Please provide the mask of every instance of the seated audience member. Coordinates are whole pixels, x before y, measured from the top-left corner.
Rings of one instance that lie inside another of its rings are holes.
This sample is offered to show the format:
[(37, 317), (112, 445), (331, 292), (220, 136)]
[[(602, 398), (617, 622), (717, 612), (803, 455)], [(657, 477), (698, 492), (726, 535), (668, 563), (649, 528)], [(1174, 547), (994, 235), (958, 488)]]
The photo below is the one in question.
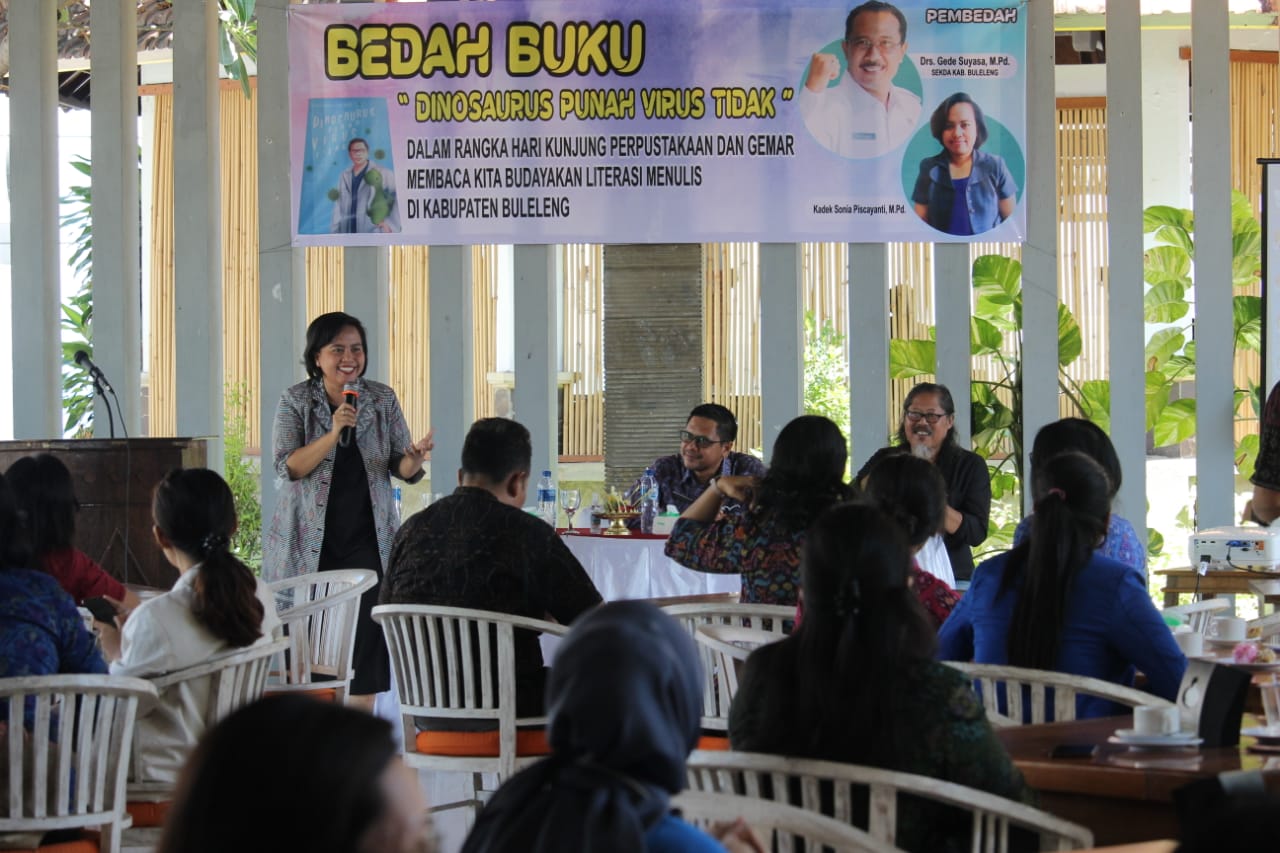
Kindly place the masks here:
[[(994, 734), (966, 676), (933, 660), (934, 632), (909, 583), (910, 551), (898, 524), (873, 506), (847, 502), (828, 510), (810, 527), (804, 549), (805, 618), (791, 636), (754, 650), (746, 662), (730, 712), (729, 735), (733, 749), (867, 765), (943, 779), (1017, 800), (1029, 797), (1027, 787)], [(899, 813), (897, 844), (908, 851), (943, 851), (972, 832), (966, 816), (944, 807), (904, 804)]]
[[(1064, 418), (1040, 428), (1035, 438), (1031, 454), (1032, 478), (1036, 467), (1060, 452), (1077, 451), (1090, 457), (1102, 467), (1109, 480), (1109, 501), (1114, 502), (1122, 482), (1121, 465), (1113, 444), (1105, 432), (1093, 422), (1080, 418)], [(1097, 549), (1101, 555), (1132, 566), (1140, 571), (1146, 571), (1146, 557), (1144, 541), (1137, 533), (1129, 521), (1112, 513), (1109, 520), (1105, 539)], [(1015, 530), (1014, 545), (1021, 544), (1035, 520), (1033, 514), (1024, 517)]]
[[(228, 550), (237, 523), (232, 492), (220, 475), (206, 468), (172, 469), (155, 488), (152, 504), (155, 540), (169, 562), (180, 575), (171, 591), (146, 601), (133, 610), (118, 617), (122, 630), (98, 622), (111, 674), (151, 678), (203, 663), (215, 655), (269, 641), (279, 623), (271, 590)], [(140, 712), (133, 748), (142, 753), (142, 776), (134, 781), (173, 783), (204, 728), (209, 680), (203, 679), (175, 685), (162, 692), (156, 705)]]
[(356, 710), (296, 695), (267, 697), (234, 712), (205, 733), (184, 771), (158, 849), (159, 853), (275, 853), (302, 849), (311, 853), (429, 853), (436, 849), (424, 797), (416, 774), (401, 763), (388, 723)]
[[(761, 481), (751, 477), (723, 476), (711, 479), (711, 485), (677, 520), (664, 553), (689, 569), (711, 573), (742, 574), (741, 601), (795, 606), (798, 601), (800, 550), (807, 526), (828, 506), (851, 497), (852, 489), (844, 483), (847, 463), (847, 441), (837, 426), (823, 416), (803, 415), (792, 420), (778, 433), (768, 471)], [(725, 498), (741, 501), (748, 508), (742, 513), (727, 516), (719, 513)]]
[(884, 457), (868, 474), (863, 488), (870, 499), (883, 512), (899, 524), (906, 537), (912, 557), (910, 584), (937, 629), (947, 619), (960, 597), (951, 587), (921, 568), (916, 558), (924, 544), (940, 529), (945, 509), (945, 483), (937, 467), (922, 459), (904, 453)]
[(15, 460), (6, 473), (21, 509), (26, 515), (26, 523), (40, 568), (54, 577), (78, 604), (95, 597), (108, 597), (127, 609), (134, 609), (140, 602), (136, 595), (107, 573), (89, 556), (74, 547), (75, 521), (79, 506), (74, 491), (70, 472), (58, 458), (50, 454), (43, 453)]
[(896, 445), (877, 450), (855, 475), (854, 481), (860, 484), (873, 466), (885, 455), (905, 450), (930, 461), (938, 467), (946, 482), (947, 500), (943, 525), (944, 543), (956, 581), (970, 580), (974, 566), (971, 548), (986, 539), (991, 503), (990, 481), (986, 463), (979, 455), (958, 445), (954, 429), (954, 400), (947, 386), (933, 383), (920, 383), (913, 387), (905, 399)]
[[(579, 619), (559, 648), (547, 682), (548, 731), (552, 754), (513, 776), (489, 800), (463, 846), (463, 853), (559, 853), (563, 851), (707, 852), (725, 849), (710, 837), (671, 813), (669, 797), (686, 787), (685, 761), (699, 738), (703, 677), (694, 641), (678, 623), (651, 604), (639, 600), (609, 603)], [(764, 851), (755, 835), (739, 821), (721, 832), (732, 849)]]
[(0, 678), (76, 673), (106, 673), (107, 667), (69, 594), (48, 574), (35, 568), (35, 558), (6, 475), (0, 477)]
[[(973, 583), (939, 633), (939, 655), (941, 659), (1011, 665), (1088, 676), (1132, 686), (1136, 667), (1147, 677), (1146, 690), (1173, 701), (1188, 662), (1150, 599), (1144, 572), (1096, 552), (1108, 529), (1110, 486), (1103, 468), (1083, 453), (1067, 452), (1048, 459), (1034, 472), (1035, 520), (1028, 537), (1013, 550), (984, 562), (975, 573)], [(1119, 712), (1114, 704), (1098, 697), (1077, 698), (1078, 718), (1105, 716)]]
[[(660, 509), (673, 504), (681, 513), (707, 490), (714, 479), (727, 476), (762, 477), (766, 469), (759, 458), (732, 450), (737, 434), (737, 420), (730, 410), (718, 404), (704, 403), (692, 409), (680, 436), (680, 453), (657, 458), (652, 465), (658, 485), (658, 505)], [(640, 497), (638, 478), (627, 491), (628, 499), (638, 505)], [(731, 501), (730, 508), (737, 508)]]
[[(503, 418), (486, 418), (474, 422), (464, 441), (456, 491), (408, 519), (395, 538), (380, 600), (384, 604), (426, 604), (478, 609), (569, 623), (601, 602), (601, 596), (580, 564), (552, 528), (542, 520), (523, 511), (529, 480), (532, 450), (529, 432), (522, 424)], [(515, 636), (517, 711), (522, 717), (542, 714), (545, 671), (537, 633), (517, 629)]]

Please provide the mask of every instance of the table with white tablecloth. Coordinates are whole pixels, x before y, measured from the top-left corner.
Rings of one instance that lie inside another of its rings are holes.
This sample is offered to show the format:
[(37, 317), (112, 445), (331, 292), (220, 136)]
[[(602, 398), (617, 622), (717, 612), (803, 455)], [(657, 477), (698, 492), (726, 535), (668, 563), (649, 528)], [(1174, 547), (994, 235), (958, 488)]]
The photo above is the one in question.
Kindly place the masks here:
[(575, 534), (562, 534), (562, 539), (582, 564), (605, 600), (655, 598), (710, 594), (738, 593), (741, 587), (740, 575), (703, 573), (686, 568), (665, 556), (664, 552), (667, 536), (612, 536)]

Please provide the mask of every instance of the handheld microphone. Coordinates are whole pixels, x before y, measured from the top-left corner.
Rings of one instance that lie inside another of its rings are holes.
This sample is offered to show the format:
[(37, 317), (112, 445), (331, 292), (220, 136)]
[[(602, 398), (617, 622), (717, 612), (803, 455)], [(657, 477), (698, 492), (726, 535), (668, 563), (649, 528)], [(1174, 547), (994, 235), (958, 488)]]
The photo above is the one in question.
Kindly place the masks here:
[[(359, 394), (356, 384), (348, 383), (343, 385), (343, 392), (344, 402), (356, 408)], [(340, 433), (339, 442), (339, 446), (344, 447), (349, 446), (354, 434), (354, 427), (344, 427)]]
[(74, 360), (76, 364), (86, 370), (91, 377), (97, 380), (106, 391), (114, 394), (114, 390), (99, 367), (92, 361), (88, 353), (85, 350), (81, 349), (75, 353)]

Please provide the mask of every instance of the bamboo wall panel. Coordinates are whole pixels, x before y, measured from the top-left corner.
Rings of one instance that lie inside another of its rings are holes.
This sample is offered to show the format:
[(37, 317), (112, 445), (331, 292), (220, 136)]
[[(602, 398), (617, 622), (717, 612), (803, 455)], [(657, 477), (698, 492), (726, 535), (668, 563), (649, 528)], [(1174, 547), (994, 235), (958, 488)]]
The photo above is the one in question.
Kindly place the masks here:
[(703, 379), (703, 400), (724, 405), (736, 414), (739, 426), (736, 447), (741, 451), (762, 447), (762, 419), (759, 378), (760, 370), (760, 287), (758, 243), (716, 243), (704, 245), (705, 293)]
[(604, 376), (603, 327), (603, 247), (598, 244), (572, 244), (559, 247), (564, 275), (563, 322), (563, 369), (574, 377), (568, 387), (562, 390), (562, 456), (572, 458), (603, 457)]
[(320, 314), (343, 310), (344, 252), (341, 247), (309, 247), (304, 250), (306, 277), (306, 315), (308, 322)]
[[(495, 403), (495, 395), (499, 393), (498, 387), (490, 383), (488, 375), (498, 370), (497, 357), (497, 318), (499, 293), (498, 248), (495, 244), (472, 246), (473, 294), (473, 395), (476, 419), (501, 413)], [(501, 414), (509, 414), (511, 400), (506, 398), (506, 410)], [(500, 392), (509, 395), (509, 388)]]
[(390, 290), (389, 295), (390, 370), (388, 380), (398, 396), (412, 436), (416, 441), (426, 435), (431, 423), (429, 385), (429, 313), (428, 248), (424, 246), (398, 246), (391, 249), (389, 259)]
[[(223, 366), (224, 388), (239, 388), (246, 404), (243, 412), (247, 447), (261, 447), (259, 410), (262, 400), (260, 385), (260, 327), (258, 245), (259, 226), (258, 213), (257, 101), (246, 99), (240, 89), (221, 86), (219, 90), (220, 108), (220, 161), (222, 216), (222, 260)], [(270, 394), (273, 405), (278, 391)]]
[(176, 431), (176, 364), (175, 325), (173, 183), (173, 118), (171, 93), (156, 94), (154, 146), (152, 161), (153, 187), (152, 210), (151, 283), (150, 325), (152, 338), (149, 350), (148, 381), (149, 412), (147, 418), (150, 436), (174, 436)]

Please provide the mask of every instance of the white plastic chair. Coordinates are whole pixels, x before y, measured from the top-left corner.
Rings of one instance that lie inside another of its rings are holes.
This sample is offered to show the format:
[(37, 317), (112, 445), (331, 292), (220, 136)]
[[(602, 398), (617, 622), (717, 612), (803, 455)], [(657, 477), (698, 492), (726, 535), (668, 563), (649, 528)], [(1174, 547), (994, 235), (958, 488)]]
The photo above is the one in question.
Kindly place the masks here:
[(704, 624), (697, 627), (694, 637), (699, 646), (708, 650), (714, 662), (713, 670), (707, 674), (708, 679), (714, 681), (718, 707), (723, 711), (726, 727), (728, 711), (738, 688), (739, 674), (742, 666), (752, 651), (760, 646), (780, 639), (782, 635), (774, 632), (734, 625), (714, 625)]
[(1076, 698), (1081, 695), (1102, 698), (1133, 708), (1142, 705), (1173, 706), (1171, 702), (1144, 691), (1096, 678), (1051, 671), (1001, 665), (953, 661), (943, 661), (946, 665), (965, 673), (973, 679), (989, 720), (994, 727), (1007, 727), (1076, 719)]
[[(736, 603), (711, 605), (697, 604), (670, 605), (662, 608), (664, 612), (681, 622), (693, 637), (697, 640), (697, 628), (702, 625), (726, 625), (768, 631), (774, 640), (785, 636), (785, 628), (795, 620), (795, 607), (777, 605)], [(722, 695), (716, 675), (720, 663), (718, 655), (710, 645), (700, 642), (698, 646), (704, 672), (704, 709), (701, 726), (704, 730), (727, 732), (729, 704), (727, 698)], [(736, 672), (733, 680), (736, 686)]]
[[(546, 726), (546, 716), (517, 718), (514, 649), (515, 629), (565, 636), (568, 626), (525, 617), (489, 611), (428, 605), (393, 604), (374, 607), (372, 616), (384, 629), (405, 729), (405, 760), (411, 767), (468, 774), (467, 788), (462, 800), (433, 806), (431, 811), (469, 807), (468, 823), (475, 819), (485, 794), (482, 773), (496, 774), (498, 786), (521, 767), (545, 756), (517, 756), (517, 727)], [(491, 722), (498, 731), (498, 748), (495, 754), (458, 756), (418, 752), (416, 718), (422, 717)]]
[[(149, 680), (159, 693), (159, 702), (198, 702), (202, 708), (202, 718), (205, 730), (233, 711), (262, 697), (273, 657), (284, 652), (289, 644), (287, 639), (278, 639), (271, 642), (219, 654), (205, 662)], [(129, 803), (158, 803), (173, 800), (176, 785), (165, 782), (137, 781), (143, 778), (145, 766), (145, 746), (136, 739), (127, 793)], [(129, 846), (153, 846), (159, 841), (159, 827), (143, 827), (131, 828), (124, 837)], [(207, 681), (207, 694), (200, 697), (198, 681)]]
[[(284, 579), (271, 584), (283, 634), (289, 641), (285, 662), (267, 689), (267, 693), (302, 692), (329, 694), (337, 704), (345, 704), (353, 674), (352, 659), (356, 624), (362, 595), (377, 583), (377, 573), (368, 569), (345, 569), (310, 574)], [(327, 676), (322, 680), (312, 680), (316, 674)]]
[[(100, 828), (99, 849), (111, 853), (120, 850), (122, 831), (129, 823), (125, 794), (126, 774), (139, 700), (156, 698), (156, 688), (144, 679), (102, 675), (55, 675), (0, 679), (0, 698), (8, 702), (6, 728), (0, 760), (0, 776), (8, 788), (8, 799), (0, 799), (0, 834), (29, 833), (37, 836), (56, 829)], [(33, 714), (27, 719), (24, 709), (29, 698), (34, 704)]]
[(767, 849), (788, 853), (799, 849), (814, 851), (830, 848), (843, 853), (899, 853), (900, 848), (874, 838), (861, 829), (811, 810), (781, 802), (730, 793), (688, 790), (674, 796), (670, 803), (689, 823), (706, 828), (717, 822), (731, 822), (741, 817), (760, 835)]
[(1207, 635), (1212, 619), (1216, 616), (1232, 614), (1223, 611), (1234, 611), (1233, 601), (1226, 598), (1209, 598), (1183, 605), (1170, 606), (1163, 609), (1162, 615), (1176, 615), (1189, 625), (1192, 630)]
[(1280, 611), (1252, 620), (1248, 622), (1246, 635), (1248, 639), (1273, 640), (1280, 634)]
[(899, 794), (947, 805), (969, 813), (972, 819), (971, 850), (975, 853), (1005, 853), (1008, 849), (1010, 828), (1019, 827), (1039, 835), (1037, 850), (1070, 850), (1092, 847), (1092, 831), (1037, 809), (977, 789), (932, 778), (859, 765), (743, 752), (695, 751), (687, 762), (690, 789), (697, 791), (734, 793), (750, 798), (788, 802), (846, 824), (865, 818), (865, 831), (873, 840), (891, 847), (897, 842)]

